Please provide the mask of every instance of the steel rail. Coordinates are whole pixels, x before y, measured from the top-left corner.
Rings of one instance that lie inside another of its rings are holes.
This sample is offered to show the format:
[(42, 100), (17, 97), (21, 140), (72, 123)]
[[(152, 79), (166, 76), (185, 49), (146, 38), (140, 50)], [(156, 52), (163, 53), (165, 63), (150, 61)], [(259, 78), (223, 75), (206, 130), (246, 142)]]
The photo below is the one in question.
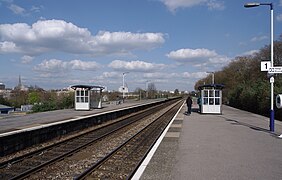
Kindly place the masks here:
[[(142, 117), (145, 117), (150, 114), (157, 109), (160, 109), (167, 104), (164, 104), (166, 103), (156, 106), (158, 107), (150, 108), (148, 109), (141, 114), (137, 114), (130, 117), (131, 118), (135, 118), (135, 120), (131, 120), (127, 123), (125, 124), (121, 127), (115, 130), (109, 132), (89, 142), (83, 144), (73, 149), (55, 157), (39, 165), (29, 169), (19, 174), (7, 179), (21, 179), (38, 170), (61, 159), (62, 159), (66, 156), (68, 156), (91, 144), (112, 133), (122, 128), (123, 128), (129, 124), (133, 123), (137, 121)], [(36, 152), (29, 153), (21, 157), (16, 158), (12, 160), (7, 161), (5, 165), (5, 163), (1, 163), (2, 168), (11, 165), (21, 162), (26, 158), (29, 158), (37, 155), (43, 153), (41, 152), (47, 151), (77, 138), (80, 138), (88, 134), (93, 133), (93, 131), (68, 139), (63, 141), (41, 149), (34, 151)], [(123, 121), (119, 121), (114, 123), (94, 130), (95, 132), (109, 126), (116, 124)], [(6, 177), (1, 177), (4, 178)]]
[[(86, 179), (89, 175), (90, 177), (92, 172), (96, 170), (100, 167), (108, 160), (117, 153), (123, 148), (130, 143), (137, 137), (141, 135), (143, 133), (149, 130), (155, 125), (153, 124), (157, 124), (157, 127), (153, 128), (155, 129), (159, 129), (162, 125), (163, 126), (161, 131), (156, 135), (154, 141), (149, 146), (149, 148), (146, 148), (146, 152), (142, 156), (142, 157), (137, 163), (131, 172), (128, 174), (127, 179), (132, 177), (141, 163), (149, 152), (153, 145), (169, 123), (171, 119), (175, 114), (177, 110), (175, 112), (175, 109), (179, 108), (182, 103), (182, 101), (178, 101), (171, 109), (164, 114), (158, 118), (156, 120), (137, 132), (137, 133), (128, 139), (118, 147), (108, 154), (103, 158), (91, 166), (82, 173), (74, 178), (76, 180)], [(162, 118), (166, 118), (169, 113), (169, 121), (165, 123), (165, 125), (162, 124), (163, 120)], [(153, 133), (155, 133), (153, 129), (152, 131), (148, 134), (147, 133), (146, 137), (150, 137)], [(146, 138), (143, 138), (141, 143), (143, 143), (145, 139), (146, 140), (146, 144), (147, 142)], [(141, 145), (137, 146), (140, 147), (140, 146)]]

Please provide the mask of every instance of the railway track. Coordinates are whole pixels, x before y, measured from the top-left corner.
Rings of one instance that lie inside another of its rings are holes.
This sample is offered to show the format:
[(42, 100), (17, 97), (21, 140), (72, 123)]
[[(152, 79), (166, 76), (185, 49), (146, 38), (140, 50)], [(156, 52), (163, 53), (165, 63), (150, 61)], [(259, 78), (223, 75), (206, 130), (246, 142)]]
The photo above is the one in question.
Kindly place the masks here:
[(157, 140), (170, 121), (176, 113), (180, 107), (182, 103), (178, 103), (170, 109), (165, 113), (154, 121), (149, 124), (118, 147), (98, 162), (93, 165), (85, 171), (79, 176), (75, 178), (76, 180), (85, 179), (130, 179), (134, 174), (137, 169), (144, 159), (151, 148)]
[[(20, 157), (4, 162), (0, 164), (0, 179), (22, 179), (27, 177), (30, 179), (39, 179), (42, 174), (44, 177), (44, 170), (41, 174), (42, 168), (47, 169), (45, 171), (45, 175), (48, 174), (48, 167), (52, 166), (60, 162), (66, 164), (64, 160), (80, 152), (84, 149), (88, 148), (93, 149), (93, 147), (99, 147), (101, 143), (106, 142), (124, 132), (129, 131), (126, 129), (136, 127), (140, 120), (141, 119), (147, 119), (147, 117), (156, 116), (156, 112), (164, 111), (171, 104), (162, 104), (139, 113), (113, 123), (106, 126), (69, 139), (52, 145), (30, 153)], [(75, 174), (78, 178), (81, 171), (80, 171)], [(101, 157), (96, 160), (97, 161), (101, 161)], [(104, 152), (107, 154), (109, 152)]]

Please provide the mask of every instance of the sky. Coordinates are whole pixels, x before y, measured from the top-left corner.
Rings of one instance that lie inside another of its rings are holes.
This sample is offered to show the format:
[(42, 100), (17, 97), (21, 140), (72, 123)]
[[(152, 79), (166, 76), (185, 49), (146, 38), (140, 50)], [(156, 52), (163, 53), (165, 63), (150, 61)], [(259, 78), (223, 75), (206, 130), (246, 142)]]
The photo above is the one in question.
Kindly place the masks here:
[[(158, 90), (169, 90), (192, 91), (196, 81), (207, 76), (212, 72), (219, 71), (238, 56), (251, 55), (270, 43), (270, 6), (261, 6), (253, 8), (244, 8), (244, 4), (251, 1), (240, 0), (113, 0), (0, 0), (0, 82), (4, 83), (8, 88), (14, 88), (18, 83), (20, 75), (25, 86), (37, 86), (47, 89), (58, 89), (80, 84), (105, 86), (109, 90), (117, 90), (123, 84), (123, 72), (126, 85), (131, 92), (138, 88), (145, 89), (148, 83), (153, 83)], [(278, 39), (282, 32), (282, 0), (273, 0), (274, 14), (274, 39)]]

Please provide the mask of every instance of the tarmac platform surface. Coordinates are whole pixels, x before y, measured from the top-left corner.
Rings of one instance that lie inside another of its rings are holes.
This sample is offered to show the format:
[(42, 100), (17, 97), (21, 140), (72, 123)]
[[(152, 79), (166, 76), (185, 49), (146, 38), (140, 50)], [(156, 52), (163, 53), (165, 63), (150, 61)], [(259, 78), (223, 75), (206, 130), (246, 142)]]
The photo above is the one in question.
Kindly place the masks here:
[(269, 118), (243, 111), (227, 106), (223, 106), (223, 115), (204, 115), (194, 112), (189, 116), (184, 114), (187, 108), (185, 104), (180, 112), (176, 117), (172, 123), (148, 164), (144, 163), (142, 165), (145, 169), (143, 174), (135, 176), (134, 179), (149, 180), (207, 180), (239, 180), (269, 180), (282, 180), (282, 139), (278, 137), (282, 132), (282, 123), (275, 121), (275, 133), (269, 133)]
[[(186, 105), (184, 105), (169, 127), (163, 138), (152, 157), (141, 165), (145, 170), (135, 177), (142, 180), (185, 180), (189, 179), (204, 180), (208, 179), (227, 180), (237, 179), (244, 180), (257, 179), (266, 180), (264, 179), (278, 180), (282, 180), (282, 138), (277, 137), (282, 134), (282, 122), (275, 121), (275, 133), (269, 132), (269, 118), (243, 111), (227, 106), (223, 106), (223, 115), (204, 115), (194, 112), (189, 116), (184, 114), (187, 109)], [(151, 102), (149, 101), (127, 101), (119, 106), (114, 103), (108, 104), (103, 104), (103, 109), (95, 109), (88, 111), (76, 111), (72, 109), (16, 116), (0, 116), (0, 135), (7, 132), (21, 130), (27, 128), (78, 117), (101, 113), (143, 104)]]
[(63, 120), (73, 119), (85, 116), (99, 114), (97, 113), (109, 112), (115, 110), (121, 109), (148, 103), (153, 102), (164, 100), (165, 99), (156, 99), (154, 100), (143, 100), (139, 101), (135, 100), (127, 100), (123, 103), (117, 105), (115, 101), (114, 101), (110, 103), (103, 103), (103, 104), (101, 109), (92, 109), (88, 111), (77, 111), (73, 109), (69, 109), (59, 110), (44, 112), (29, 114), (24, 115), (18, 114), (20, 115), (14, 114), (16, 115), (1, 115), (0, 118), (0, 136), (5, 133), (22, 130), (28, 128), (30, 128), (56, 122), (65, 121)]

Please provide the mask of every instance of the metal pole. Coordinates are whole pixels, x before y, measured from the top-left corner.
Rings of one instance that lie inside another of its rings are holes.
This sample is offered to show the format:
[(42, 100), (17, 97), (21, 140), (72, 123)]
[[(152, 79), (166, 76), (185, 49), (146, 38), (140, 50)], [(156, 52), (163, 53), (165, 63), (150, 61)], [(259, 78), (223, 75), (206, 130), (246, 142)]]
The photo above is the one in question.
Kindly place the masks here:
[[(273, 79), (271, 82), (271, 102), (270, 119), (270, 131), (273, 132), (274, 132), (274, 126), (275, 122), (274, 119), (274, 92), (273, 88), (274, 84), (274, 77), (272, 77)], [(273, 35), (274, 37), (273, 32), (273, 5), (274, 4), (270, 3), (271, 15), (271, 67), (274, 67), (274, 63), (273, 56), (274, 53), (273, 48)]]
[(146, 97), (148, 100), (148, 82), (150, 81), (146, 81)]
[(123, 92), (123, 100), (125, 95), (124, 92), (125, 88), (124, 87), (124, 79), (125, 73), (123, 73), (123, 84), (122, 88)]
[(122, 85), (123, 91), (123, 101), (124, 103), (125, 91), (125, 80), (124, 79), (125, 75), (129, 73), (130, 72), (123, 72), (123, 87)]
[(216, 83), (214, 81), (214, 73), (216, 72), (208, 72), (210, 71), (206, 72), (207, 73), (212, 74), (212, 84)]
[(145, 90), (146, 94), (145, 92), (145, 98), (148, 99), (148, 82), (150, 82), (150, 80), (146, 80), (145, 85)]
[(273, 103), (274, 99), (273, 101), (274, 97), (273, 99), (274, 90), (273, 86), (274, 82), (274, 77), (272, 77), (270, 78), (271, 90), (271, 104), (270, 117), (270, 121), (269, 125), (271, 133), (272, 132), (274, 132), (274, 110), (273, 105), (274, 101)]
[[(274, 37), (273, 28), (273, 4), (271, 3), (246, 3), (244, 6), (247, 8), (258, 7), (256, 6), (265, 5), (270, 6), (271, 16), (270, 30), (271, 42), (271, 53), (270, 51), (271, 57), (271, 67), (274, 67), (273, 54), (274, 54), (273, 47), (273, 35)], [(271, 101), (270, 110), (270, 120), (269, 125), (271, 133), (272, 132), (274, 132), (274, 122), (275, 124), (274, 117), (274, 98), (274, 76), (270, 77), (270, 85), (271, 93), (270, 97)]]

